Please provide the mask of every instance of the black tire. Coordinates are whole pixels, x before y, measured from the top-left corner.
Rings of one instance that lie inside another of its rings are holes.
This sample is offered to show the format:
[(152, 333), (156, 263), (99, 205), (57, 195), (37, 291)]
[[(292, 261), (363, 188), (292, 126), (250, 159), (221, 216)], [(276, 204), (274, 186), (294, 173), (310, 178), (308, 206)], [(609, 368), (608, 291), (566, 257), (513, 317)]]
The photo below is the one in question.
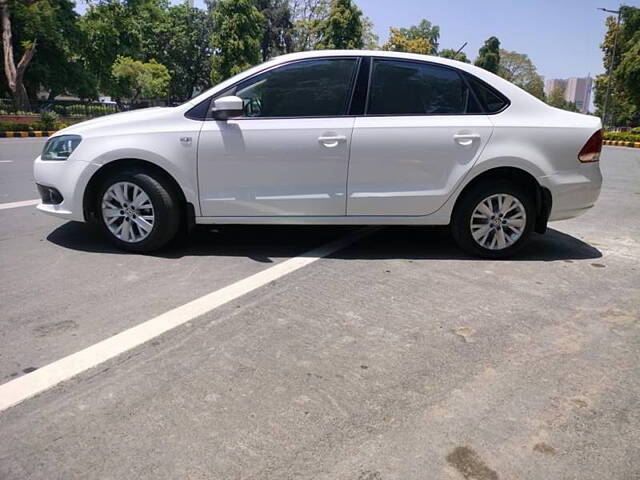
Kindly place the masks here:
[[(485, 181), (473, 186), (463, 193), (456, 205), (452, 217), (450, 227), (452, 235), (457, 244), (466, 252), (476, 256), (494, 259), (508, 258), (520, 250), (528, 240), (535, 226), (536, 215), (535, 202), (531, 193), (525, 188), (507, 180), (495, 180), (493, 181)], [(495, 194), (508, 194), (518, 199), (524, 208), (526, 216), (524, 230), (516, 242), (506, 248), (495, 250), (480, 245), (473, 237), (471, 227), (471, 216), (478, 205), (484, 200)]]
[[(180, 222), (180, 210), (177, 196), (165, 180), (149, 172), (141, 170), (128, 169), (121, 172), (115, 172), (106, 177), (97, 191), (95, 202), (95, 210), (97, 214), (97, 221), (103, 233), (119, 248), (127, 251), (139, 253), (146, 253), (158, 250), (171, 241), (176, 235)], [(131, 242), (123, 241), (109, 230), (102, 212), (102, 200), (105, 193), (110, 187), (119, 182), (127, 182), (135, 185), (142, 189), (149, 198), (153, 207), (154, 221), (150, 232), (142, 240)]]

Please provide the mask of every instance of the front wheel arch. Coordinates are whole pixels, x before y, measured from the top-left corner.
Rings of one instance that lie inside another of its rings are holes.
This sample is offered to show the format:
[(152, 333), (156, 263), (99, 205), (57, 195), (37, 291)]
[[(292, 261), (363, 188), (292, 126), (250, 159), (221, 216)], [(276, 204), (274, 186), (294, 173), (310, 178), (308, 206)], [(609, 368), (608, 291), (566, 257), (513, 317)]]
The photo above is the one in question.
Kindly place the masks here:
[(114, 172), (132, 168), (158, 176), (164, 180), (170, 187), (178, 202), (180, 209), (180, 217), (183, 222), (183, 228), (188, 231), (195, 223), (195, 210), (193, 204), (187, 201), (183, 191), (179, 184), (171, 174), (161, 167), (153, 163), (143, 160), (130, 158), (115, 160), (104, 165), (93, 174), (86, 187), (83, 196), (83, 210), (85, 221), (92, 223), (98, 218), (94, 199), (103, 181)]

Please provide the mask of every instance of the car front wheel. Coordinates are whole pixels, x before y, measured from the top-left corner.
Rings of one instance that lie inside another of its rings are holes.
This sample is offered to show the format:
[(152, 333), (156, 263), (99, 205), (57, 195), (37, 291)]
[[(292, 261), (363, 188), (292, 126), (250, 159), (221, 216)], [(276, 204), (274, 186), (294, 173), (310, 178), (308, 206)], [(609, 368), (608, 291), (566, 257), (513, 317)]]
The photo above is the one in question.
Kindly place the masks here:
[(156, 250), (162, 247), (175, 237), (179, 223), (179, 208), (171, 189), (163, 180), (143, 171), (124, 171), (110, 175), (103, 183), (98, 192), (96, 200), (100, 223), (103, 231), (117, 247), (125, 250), (142, 253)]
[(452, 235), (460, 247), (469, 253), (488, 258), (506, 258), (517, 252), (525, 243), (533, 230), (535, 222), (535, 203), (526, 189), (506, 181), (496, 181), (479, 184), (473, 187), (463, 195), (455, 209), (451, 224)]

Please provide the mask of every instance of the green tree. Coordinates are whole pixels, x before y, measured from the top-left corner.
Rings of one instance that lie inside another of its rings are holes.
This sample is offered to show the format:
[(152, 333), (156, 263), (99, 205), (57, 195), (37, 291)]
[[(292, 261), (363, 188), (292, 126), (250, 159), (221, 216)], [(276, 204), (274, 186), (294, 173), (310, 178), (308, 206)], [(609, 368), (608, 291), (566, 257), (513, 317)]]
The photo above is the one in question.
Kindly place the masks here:
[(389, 37), (386, 43), (382, 47), (383, 50), (423, 54), (428, 55), (432, 53), (432, 47), (428, 40), (424, 38), (418, 38), (410, 39), (399, 29), (391, 27)]
[[(606, 21), (607, 31), (601, 46), (603, 53), (603, 62), (606, 74), (596, 76), (594, 102), (597, 108), (596, 113), (602, 116), (609, 82), (609, 76), (611, 72), (611, 91), (607, 106), (607, 119), (602, 119), (608, 124), (621, 125), (637, 125), (640, 121), (640, 8), (621, 6), (620, 10), (621, 22), (618, 27), (615, 17), (609, 16)], [(615, 41), (617, 45), (615, 56), (613, 50)]]
[(213, 30), (211, 17), (207, 11), (191, 7), (187, 4), (179, 4), (169, 8), (164, 22), (156, 31), (163, 41), (164, 47), (157, 52), (156, 59), (168, 68), (171, 78), (169, 89), (169, 96), (174, 101), (183, 101), (192, 97), (194, 93), (201, 91), (210, 85), (211, 65), (211, 56), (210, 37)]
[(363, 48), (371, 50), (376, 50), (379, 48), (378, 41), (379, 43), (379, 38), (377, 34), (375, 34), (373, 27), (374, 27), (373, 22), (367, 17), (363, 17), (362, 21), (363, 29)]
[(17, 107), (25, 110), (29, 105), (29, 97), (34, 97), (41, 87), (50, 91), (50, 99), (60, 93), (77, 93), (85, 97), (96, 95), (95, 83), (84, 69), (80, 59), (79, 52), (84, 40), (77, 26), (78, 15), (74, 10), (74, 2), (67, 0), (0, 0), (0, 14), (2, 18), (4, 67), (7, 93), (12, 96)]
[(500, 59), (500, 41), (494, 36), (493, 36), (486, 40), (483, 46), (479, 50), (479, 54), (475, 61), (475, 65), (497, 74), (499, 69)]
[(162, 33), (166, 18), (169, 0), (101, 0), (91, 4), (78, 23), (86, 39), (82, 53), (86, 67), (96, 78), (100, 91), (105, 92), (114, 90), (114, 80), (111, 69), (118, 56), (130, 57), (137, 60), (146, 61), (164, 55), (167, 39)]
[(264, 16), (263, 32), (261, 42), (261, 52), (263, 61), (278, 55), (291, 52), (293, 47), (292, 32), (293, 26), (291, 9), (288, 0), (256, 0), (258, 10)]
[(540, 99), (544, 101), (544, 83), (542, 77), (538, 74), (535, 66), (527, 55), (512, 51), (500, 49), (500, 60), (498, 74), (505, 79), (511, 82)]
[(153, 59), (146, 63), (127, 57), (119, 56), (112, 66), (112, 73), (115, 83), (115, 89), (111, 92), (117, 99), (128, 98), (132, 104), (136, 103), (140, 98), (146, 98), (161, 97), (167, 95), (170, 79), (170, 75), (167, 68)]
[(215, 84), (231, 76), (241, 72), (260, 61), (261, 57), (261, 42), (263, 34), (262, 27), (264, 23), (264, 17), (258, 10), (252, 0), (221, 0), (214, 5), (213, 12), (214, 32), (211, 39), (211, 45), (213, 52), (211, 78)]
[(328, 18), (321, 24), (321, 40), (315, 45), (315, 49), (362, 49), (364, 44), (363, 37), (363, 16), (361, 10), (350, 0), (332, 0), (330, 7)]
[(330, 11), (330, 0), (290, 0), (293, 19), (292, 42), (293, 51), (305, 51), (314, 49), (322, 37), (322, 29)]
[(464, 52), (458, 52), (454, 49), (447, 48), (447, 49), (441, 49), (438, 55), (441, 57), (455, 60), (460, 61), (466, 63), (471, 63)]
[(439, 44), (440, 29), (438, 25), (433, 25), (428, 20), (424, 19), (419, 24), (406, 28), (390, 28), (390, 35), (388, 41), (382, 46), (383, 50), (387, 50), (425, 54), (436, 54)]

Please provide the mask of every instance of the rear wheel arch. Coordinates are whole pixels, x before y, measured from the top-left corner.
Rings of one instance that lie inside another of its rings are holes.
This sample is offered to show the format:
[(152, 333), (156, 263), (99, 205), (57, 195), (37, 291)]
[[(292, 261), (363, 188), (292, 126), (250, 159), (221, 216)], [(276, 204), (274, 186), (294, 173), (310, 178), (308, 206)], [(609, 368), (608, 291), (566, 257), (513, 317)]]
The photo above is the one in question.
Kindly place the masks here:
[(535, 231), (543, 234), (546, 230), (547, 221), (551, 210), (552, 202), (551, 192), (540, 184), (532, 174), (521, 168), (515, 167), (495, 167), (480, 173), (468, 182), (457, 197), (454, 207), (454, 211), (459, 205), (461, 200), (465, 194), (473, 189), (478, 185), (482, 183), (489, 183), (499, 181), (506, 181), (523, 188), (528, 192), (535, 201), (536, 215)]

